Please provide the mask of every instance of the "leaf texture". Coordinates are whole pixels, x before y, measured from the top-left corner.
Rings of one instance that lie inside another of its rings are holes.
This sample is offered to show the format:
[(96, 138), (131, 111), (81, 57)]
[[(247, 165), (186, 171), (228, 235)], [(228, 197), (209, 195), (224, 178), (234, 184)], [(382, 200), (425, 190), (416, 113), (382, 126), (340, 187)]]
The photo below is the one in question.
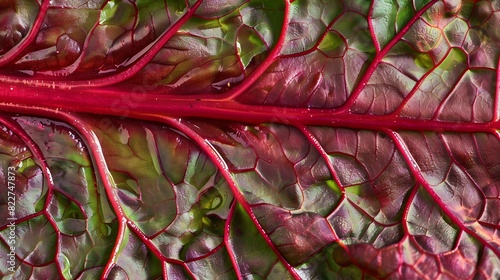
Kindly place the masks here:
[(495, 279), (500, 277), (500, 190), (499, 51), (500, 5), (498, 1), (312, 0), (181, 1), (123, 0), (95, 1), (12, 1), (0, 4), (0, 222), (0, 277), (7, 279)]

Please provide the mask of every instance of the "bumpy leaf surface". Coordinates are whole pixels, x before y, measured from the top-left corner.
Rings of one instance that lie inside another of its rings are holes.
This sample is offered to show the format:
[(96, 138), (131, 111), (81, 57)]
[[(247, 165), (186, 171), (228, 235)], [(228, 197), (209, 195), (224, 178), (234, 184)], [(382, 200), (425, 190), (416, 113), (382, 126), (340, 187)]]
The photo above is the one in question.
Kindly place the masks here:
[(0, 278), (5, 279), (494, 279), (500, 278), (500, 1), (444, 0), (271, 0), (70, 0), (12, 0), (0, 2)]

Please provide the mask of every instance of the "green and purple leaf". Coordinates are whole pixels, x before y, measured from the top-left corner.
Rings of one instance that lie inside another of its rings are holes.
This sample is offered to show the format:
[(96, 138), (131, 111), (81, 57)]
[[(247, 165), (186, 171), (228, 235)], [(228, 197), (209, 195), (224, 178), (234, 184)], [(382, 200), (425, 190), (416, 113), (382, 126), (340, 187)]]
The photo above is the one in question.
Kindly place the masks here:
[(0, 4), (0, 278), (7, 279), (499, 279), (500, 271), (500, 2), (463, 0), (370, 0), (268, 0), (108, 0), (82, 1), (12, 0)]

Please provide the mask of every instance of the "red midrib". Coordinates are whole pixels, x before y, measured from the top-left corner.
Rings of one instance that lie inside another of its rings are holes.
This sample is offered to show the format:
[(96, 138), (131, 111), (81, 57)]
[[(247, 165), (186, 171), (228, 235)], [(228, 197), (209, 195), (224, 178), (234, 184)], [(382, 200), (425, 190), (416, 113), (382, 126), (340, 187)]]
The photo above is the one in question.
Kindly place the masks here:
[[(129, 117), (146, 120), (152, 120), (159, 116), (199, 118), (254, 123), (272, 122), (285, 124), (294, 123), (305, 125), (316, 125), (342, 127), (361, 129), (378, 130), (382, 128), (394, 130), (447, 131), (472, 133), (477, 132), (492, 132), (500, 129), (500, 120), (494, 120), (487, 122), (450, 122), (434, 120), (404, 118), (392, 115), (372, 115), (354, 114), (347, 110), (333, 109), (297, 108), (241, 104), (235, 101), (174, 100), (172, 96), (155, 94), (134, 95), (123, 92), (99, 90), (58, 90), (25, 86), (15, 86), (11, 87), (5, 84), (0, 84), (0, 109), (13, 112), (18, 108), (52, 108), (63, 111), (96, 114), (103, 114), (120, 117)], [(491, 110), (495, 110), (493, 104)]]

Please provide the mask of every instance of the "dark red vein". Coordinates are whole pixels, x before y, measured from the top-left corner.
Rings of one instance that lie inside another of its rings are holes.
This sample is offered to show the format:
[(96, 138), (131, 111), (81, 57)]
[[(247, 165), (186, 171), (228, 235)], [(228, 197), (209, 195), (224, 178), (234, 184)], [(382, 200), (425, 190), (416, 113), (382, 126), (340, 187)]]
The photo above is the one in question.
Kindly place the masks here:
[(61, 119), (75, 128), (80, 134), (88, 146), (92, 157), (95, 161), (95, 165), (104, 185), (104, 188), (109, 201), (118, 219), (118, 229), (117, 238), (109, 260), (104, 269), (101, 279), (106, 279), (114, 266), (118, 257), (119, 257), (120, 247), (122, 244), (126, 226), (126, 219), (119, 203), (118, 198), (114, 194), (112, 184), (110, 180), (110, 176), (107, 171), (108, 170), (97, 138), (93, 131), (91, 131), (85, 123), (79, 119), (67, 113), (60, 112), (49, 109), (40, 109), (36, 111), (41, 115), (42, 115), (54, 118)]
[(225, 247), (225, 246), (224, 242), (222, 242), (214, 248), (209, 251), (206, 255), (202, 255), (195, 257), (192, 258), (186, 261), (186, 266), (191, 263), (194, 263), (200, 260), (203, 260), (208, 257), (206, 256), (211, 256), (215, 254), (220, 250)]
[(297, 273), (294, 268), (282, 255), (258, 221), (252, 209), (252, 207), (247, 201), (234, 180), (224, 160), (215, 148), (209, 142), (194, 131), (186, 124), (182, 123), (180, 119), (176, 121), (170, 118), (158, 116), (153, 119), (167, 124), (179, 130), (184, 133), (193, 141), (202, 148), (217, 167), (223, 177), (224, 177), (236, 200), (243, 208), (248, 215), (255, 226), (270, 248), (275, 253), (277, 257), (291, 275), (296, 279), (302, 279)]
[[(321, 34), (321, 36), (316, 39), (316, 43), (310, 48), (306, 50), (297, 53), (287, 54), (281, 55), (280, 58), (291, 58), (299, 56), (303, 56), (311, 53), (317, 50), (319, 46), (322, 42), (330, 30), (331, 27), (336, 23), (339, 18), (345, 14), (345, 10), (343, 10), (336, 16), (335, 16), (333, 20), (326, 27), (325, 31)], [(341, 34), (337, 32), (342, 38), (346, 44), (347, 46), (347, 43), (344, 38)], [(342, 6), (344, 6), (343, 2), (342, 1)]]
[[(44, 210), (41, 210), (43, 211), (33, 213), (23, 217), (19, 218), (18, 218), (14, 221), (13, 221), (16, 225), (29, 220), (35, 218), (39, 216), (44, 215)], [(0, 231), (2, 231), (9, 227), (7, 223), (2, 226), (0, 226)]]
[(54, 190), (54, 191), (65, 197), (68, 200), (75, 204), (80, 210), (82, 214), (84, 219), (88, 219), (89, 218), (87, 214), (83, 205), (76, 199), (75, 198), (76, 193), (72, 196), (67, 193), (67, 192), (60, 189), (59, 189)]
[(497, 62), (496, 77), (495, 93), (494, 104), (493, 121), (499, 121), (500, 117), (500, 70), (500, 55)]
[(40, 9), (32, 27), (31, 28), (28, 35), (16, 46), (0, 57), (0, 67), (4, 66), (12, 61), (18, 57), (26, 48), (30, 46), (33, 41), (35, 40), (39, 30), (42, 24), (48, 9), (51, 1), (47, 0), (44, 0), (40, 7)]
[[(447, 92), (446, 96), (443, 97), (438, 106), (431, 119), (438, 119), (440, 114), (442, 114), (442, 113), (445, 108), (447, 101), (454, 97), (454, 92), (459, 84), (460, 84), (460, 82), (468, 72), (468, 69), (464, 69), (460, 74), (455, 81), (451, 81), (453, 82), (453, 84)], [(473, 120), (473, 116), (471, 116), (471, 120)], [(471, 106), (473, 106), (472, 103)]]
[(184, 262), (177, 260), (164, 257), (162, 253), (152, 244), (151, 240), (146, 237), (126, 216), (120, 204), (119, 198), (115, 195), (114, 188), (110, 180), (110, 176), (103, 153), (96, 135), (93, 131), (91, 131), (86, 123), (75, 116), (69, 114), (51, 110), (49, 109), (43, 109), (40, 113), (45, 115), (63, 120), (72, 126), (78, 131), (89, 147), (91, 154), (94, 159), (97, 170), (104, 184), (106, 195), (118, 219), (118, 232), (116, 241), (109, 260), (105, 267), (101, 276), (101, 279), (107, 279), (119, 256), (120, 248), (123, 243), (123, 239), (126, 233), (127, 225), (130, 230), (157, 256), (160, 261), (167, 261), (185, 266)]
[[(149, 237), (144, 234), (134, 222), (128, 219), (127, 220), (128, 229), (138, 237), (146, 246), (159, 260), (163, 262), (167, 262), (180, 265), (182, 266), (186, 266), (186, 265), (183, 261), (166, 257), (163, 254), (156, 246), (151, 240)], [(194, 274), (190, 276), (194, 277)]]
[[(0, 123), (2, 124), (10, 130), (24, 142), (33, 155), (35, 162), (37, 162), (41, 169), (44, 177), (47, 183), (47, 192), (44, 204), (44, 215), (49, 222), (53, 228), (56, 235), (57, 244), (55, 249), (54, 260), (57, 260), (60, 253), (61, 245), (61, 233), (57, 229), (57, 225), (54, 219), (48, 210), (49, 206), (52, 201), (54, 190), (54, 184), (51, 172), (46, 161), (45, 157), (39, 147), (36, 143), (17, 122), (15, 122), (11, 119), (0, 115)], [(56, 266), (60, 277), (64, 278), (62, 273), (62, 269), (59, 262), (55, 261)]]
[[(126, 80), (134, 75), (144, 68), (156, 55), (161, 50), (168, 40), (172, 38), (182, 26), (183, 24), (187, 22), (196, 11), (203, 1), (204, 0), (198, 0), (192, 7), (188, 8), (188, 11), (157, 39), (151, 44), (149, 49), (147, 48), (139, 54), (143, 56), (141, 57), (131, 66), (125, 70), (117, 74), (111, 76), (87, 80), (58, 81), (56, 84), (54, 81), (38, 81), (38, 85), (44, 87), (50, 87), (66, 89), (79, 88), (92, 88), (106, 86), (118, 83)], [(8, 83), (21, 83), (20, 79), (3, 76), (4, 77), (0, 77), (0, 81)]]
[(401, 153), (406, 163), (412, 174), (420, 185), (422, 186), (435, 202), (443, 213), (461, 230), (467, 233), (482, 243), (486, 247), (490, 249), (497, 257), (500, 257), (500, 250), (491, 244), (487, 241), (475, 231), (469, 228), (453, 214), (452, 210), (447, 207), (446, 205), (425, 179), (420, 169), (418, 164), (411, 154), (403, 139), (399, 135), (398, 133), (391, 131), (385, 131), (386, 134), (389, 135), (394, 142), (396, 146)]
[[(285, 5), (284, 10), (284, 14), (283, 23), (280, 35), (275, 45), (269, 54), (266, 58), (246, 79), (236, 86), (231, 90), (223, 94), (217, 96), (215, 99), (213, 95), (206, 96), (207, 99), (224, 100), (230, 100), (236, 98), (244, 92), (255, 83), (268, 68), (274, 63), (276, 59), (279, 55), (285, 41), (286, 35), (288, 29), (289, 13), (290, 5), (289, 0), (283, 0)], [(198, 98), (205, 98), (205, 96), (202, 96)]]
[(8, 118), (0, 115), (0, 123), (2, 124), (10, 130), (24, 142), (33, 155), (35, 160), (40, 167), (47, 183), (48, 187), (47, 198), (44, 204), (44, 208), (47, 208), (53, 195), (54, 188), (54, 184), (50, 170), (46, 161), (45, 157), (39, 147), (36, 143), (25, 131), (19, 124)]
[(345, 103), (341, 107), (337, 108), (342, 111), (346, 111), (350, 109), (367, 84), (373, 74), (385, 56), (394, 45), (401, 40), (411, 27), (422, 15), (426, 11), (433, 5), (437, 2), (437, 0), (433, 0), (427, 4), (413, 16), (407, 24), (402, 28), (400, 32), (395, 35), (387, 44), (387, 45), (376, 54), (373, 60), (360, 80), (353, 90), (351, 94)]
[(434, 72), (447, 57), (451, 51), (453, 49), (451, 48), (450, 48), (438, 63), (437, 63), (419, 79), (415, 85), (407, 95), (405, 96), (403, 100), (397, 108), (397, 109), (392, 112), (391, 115), (395, 115), (396, 116), (401, 114), (401, 113), (405, 108), (405, 106), (420, 88), (422, 84), (426, 81), (427, 77), (434, 73)]
[[(483, 191), (482, 191), (480, 186), (469, 172), (467, 172), (467, 168), (461, 164), (454, 154), (453, 154), (452, 150), (448, 141), (446, 141), (445, 135), (441, 134), (439, 134), (439, 136), (448, 154), (450, 155), (451, 161), (453, 163), (459, 168), (472, 183), (471, 186), (475, 188), (480, 196), (482, 201), (486, 201), (486, 196)], [(484, 213), (486, 207), (486, 203), (481, 206), (481, 213)]]
[(377, 38), (374, 26), (373, 25), (372, 19), (373, 15), (373, 11), (374, 11), (373, 7), (375, 3), (375, 1), (372, 1), (370, 4), (368, 16), (367, 21), (371, 36), (374, 43), (376, 52), (379, 53), (381, 49), (380, 44), (380, 43)]
[(231, 225), (233, 217), (237, 203), (233, 202), (230, 208), (230, 210), (227, 218), (225, 223), (224, 234), (224, 243), (228, 252), (229, 257), (234, 268), (236, 275), (238, 279), (244, 279), (241, 272), (239, 268), (237, 255), (233, 251), (232, 247), (230, 243), (230, 233)]
[[(335, 170), (328, 154), (321, 145), (315, 136), (304, 126), (300, 124), (292, 124), (298, 129), (299, 129), (309, 142), (316, 150), (318, 152), (325, 163), (332, 176), (333, 179), (340, 189), (342, 193), (340, 201), (344, 200), (345, 196), (345, 189), (341, 182), (340, 178)], [(336, 238), (338, 239), (338, 237), (334, 231), (334, 233)]]
[(419, 188), (418, 186), (418, 182), (417, 181), (413, 187), (413, 189), (411, 192), (407, 202), (405, 204), (402, 220), (402, 225), (405, 232), (405, 236), (409, 236), (410, 234), (410, 228), (409, 230), (407, 219), (408, 221), (408, 217), (412, 203), (415, 197), (418, 192)]

